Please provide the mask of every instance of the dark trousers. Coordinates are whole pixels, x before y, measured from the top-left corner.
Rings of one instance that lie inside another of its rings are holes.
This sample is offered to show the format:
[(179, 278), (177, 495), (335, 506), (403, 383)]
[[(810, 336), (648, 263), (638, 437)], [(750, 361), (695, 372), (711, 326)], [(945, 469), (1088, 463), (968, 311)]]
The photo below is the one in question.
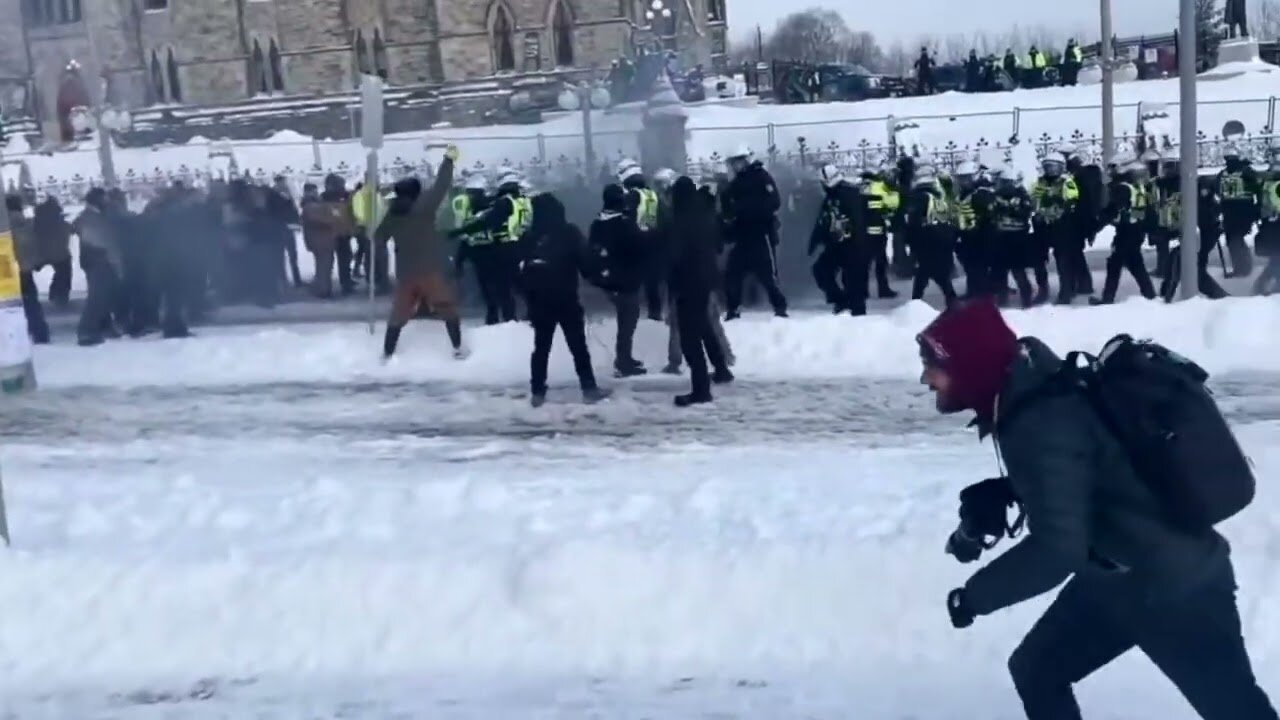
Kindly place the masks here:
[(1118, 289), (1122, 270), (1127, 270), (1135, 279), (1144, 298), (1153, 299), (1156, 295), (1152, 281), (1147, 271), (1142, 253), (1142, 239), (1140, 235), (1127, 236), (1118, 228), (1111, 253), (1106, 262), (1106, 276), (1101, 298), (1103, 302), (1114, 302)]
[(1225, 229), (1225, 233), (1227, 251), (1231, 258), (1232, 266), (1231, 276), (1238, 277), (1248, 277), (1253, 271), (1253, 257), (1249, 247), (1245, 244), (1245, 238), (1251, 227), (1242, 223), (1235, 223)]
[(548, 361), (557, 326), (561, 331), (572, 356), (581, 389), (586, 390), (595, 388), (596, 384), (586, 339), (584, 311), (576, 297), (562, 298), (541, 298), (534, 296), (529, 298), (529, 312), (534, 331), (534, 347), (531, 357), (531, 392), (536, 395), (546, 394)]
[(727, 371), (728, 367), (722, 349), (713, 332), (707, 310), (710, 299), (709, 293), (695, 293), (677, 296), (675, 305), (680, 331), (681, 350), (690, 371), (692, 394), (696, 396), (710, 396), (710, 383), (707, 361), (718, 371)]
[(510, 243), (492, 243), (472, 247), (470, 251), (482, 297), (486, 307), (486, 324), (490, 325), (516, 320), (516, 310), (515, 287), (517, 271), (515, 256), (515, 245)]
[(915, 265), (915, 258), (910, 254), (905, 232), (895, 231), (892, 235), (893, 258), (891, 267), (895, 275), (903, 279), (913, 277)]
[(874, 265), (874, 270), (878, 294), (883, 297), (889, 295), (892, 291), (888, 276), (889, 263), (887, 253), (889, 239), (886, 234), (869, 235), (870, 264)]
[[(1054, 259), (1059, 285), (1057, 301), (1063, 304), (1069, 304), (1077, 293), (1082, 292), (1090, 275), (1083, 253), (1083, 240), (1070, 231), (1058, 230), (1051, 233), (1051, 248)], [(1092, 284), (1090, 279), (1088, 285)]]
[(644, 290), (647, 314), (650, 319), (661, 320), (663, 310), (664, 300), (662, 291), (665, 279), (665, 273), (660, 258), (655, 256), (648, 259), (647, 264), (644, 283)]
[(911, 296), (913, 300), (922, 300), (924, 292), (931, 281), (938, 285), (948, 305), (952, 304), (957, 297), (952, 281), (952, 252), (949, 246), (932, 240), (928, 240), (912, 248), (916, 263)]
[[(1198, 287), (1199, 293), (1210, 299), (1220, 299), (1227, 296), (1226, 291), (1214, 279), (1208, 272), (1207, 266), (1210, 254), (1217, 245), (1216, 241), (1211, 244), (1202, 244), (1198, 251)], [(1162, 282), (1160, 289), (1160, 297), (1167, 302), (1172, 302), (1176, 297), (1181, 278), (1181, 267), (1182, 259), (1180, 249), (1180, 244), (1175, 242), (1170, 246), (1170, 256), (1168, 262), (1168, 272)], [(1206, 242), (1213, 238), (1202, 234), (1201, 239)]]
[(286, 278), (286, 282), (290, 280), (295, 287), (301, 287), (304, 285), (299, 266), (297, 240), (291, 230), (289, 239), (284, 243), (284, 251), (286, 268), (289, 274)]
[(622, 369), (636, 366), (641, 364), (633, 358), (633, 343), (640, 316), (640, 290), (636, 289), (623, 292), (612, 293), (611, 298), (616, 311), (617, 331), (615, 351), (615, 368)]
[(50, 339), (50, 332), (39, 297), (39, 292), (31, 272), (23, 271), (19, 274), (21, 295), (24, 313), (27, 323), (29, 335), (32, 341), (38, 343), (47, 343)]
[(1241, 635), (1241, 623), (1235, 597), (1235, 583), (1228, 561), (1223, 561), (1224, 568), (1201, 586), (1172, 597), (1150, 596), (1127, 575), (1109, 577), (1096, 573), (1078, 575), (1069, 582), (1010, 657), (1009, 669), (1029, 720), (1079, 720), (1082, 716), (1071, 687), (1134, 647), (1140, 648), (1179, 689), (1198, 714), (1206, 720), (1276, 720), (1277, 714), (1256, 681)]
[(111, 319), (118, 291), (118, 279), (115, 271), (107, 262), (95, 260), (84, 268), (88, 287), (87, 294), (78, 325), (77, 334), (80, 342), (100, 342), (111, 323)]
[(850, 240), (826, 246), (813, 262), (813, 278), (828, 303), (836, 307), (836, 311), (848, 310), (855, 315), (867, 315), (868, 270), (869, 258)]
[(51, 264), (54, 269), (54, 276), (49, 287), (48, 295), (49, 301), (58, 306), (64, 306), (68, 304), (70, 295), (73, 272), (72, 258), (69, 254), (65, 259)]
[(354, 282), (352, 274), (353, 256), (351, 238), (339, 238), (336, 243), (335, 254), (340, 287), (343, 294), (351, 294), (354, 290)]
[(1023, 307), (1029, 307), (1032, 303), (1032, 289), (1026, 273), (1026, 258), (1031, 236), (1024, 232), (1001, 232), (996, 235), (989, 268), (990, 272), (987, 283), (988, 290), (1002, 307), (1008, 300), (1008, 278), (1012, 275)]
[(726, 263), (725, 278), (726, 309), (729, 314), (735, 314), (741, 309), (743, 285), (748, 275), (754, 278), (765, 291), (775, 312), (781, 314), (786, 313), (787, 301), (780, 288), (777, 271), (776, 250), (769, 236), (743, 236), (730, 249)]
[(836, 311), (848, 310), (855, 315), (865, 315), (868, 290), (869, 258), (849, 239), (842, 242), (826, 246), (813, 263), (812, 271), (816, 284), (824, 294), (827, 302), (835, 307)]
[(1066, 250), (1067, 259), (1076, 269), (1074, 275), (1078, 284), (1074, 288), (1075, 294), (1091, 295), (1094, 290), (1092, 273), (1085, 254), (1086, 243), (1090, 241), (1082, 236), (1077, 236), (1074, 242), (1070, 244)]

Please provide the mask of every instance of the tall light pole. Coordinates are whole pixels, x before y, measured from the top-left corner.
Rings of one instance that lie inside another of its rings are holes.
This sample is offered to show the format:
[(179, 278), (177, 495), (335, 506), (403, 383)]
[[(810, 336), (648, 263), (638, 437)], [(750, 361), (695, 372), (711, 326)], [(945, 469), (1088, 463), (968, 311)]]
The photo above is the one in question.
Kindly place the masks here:
[(1198, 154), (1196, 105), (1197, 29), (1195, 0), (1180, 0), (1179, 47), (1180, 110), (1181, 230), (1181, 298), (1187, 299), (1197, 296), (1199, 291), (1198, 180)]
[(1100, 0), (1101, 47), (1102, 95), (1102, 109), (1103, 163), (1104, 167), (1112, 162), (1115, 151), (1114, 107), (1114, 49), (1112, 43), (1113, 34), (1112, 25), (1111, 0)]

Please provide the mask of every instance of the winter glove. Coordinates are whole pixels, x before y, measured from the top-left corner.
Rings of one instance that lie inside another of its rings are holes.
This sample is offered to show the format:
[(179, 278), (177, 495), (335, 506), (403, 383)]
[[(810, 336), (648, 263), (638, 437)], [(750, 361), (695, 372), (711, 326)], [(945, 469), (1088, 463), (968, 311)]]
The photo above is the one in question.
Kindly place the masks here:
[(460, 156), (460, 149), (455, 145), (449, 144), (445, 150), (444, 157), (452, 162), (456, 162)]
[(959, 588), (951, 590), (947, 597), (947, 608), (953, 628), (962, 629), (972, 626), (975, 615), (968, 605), (963, 588)]

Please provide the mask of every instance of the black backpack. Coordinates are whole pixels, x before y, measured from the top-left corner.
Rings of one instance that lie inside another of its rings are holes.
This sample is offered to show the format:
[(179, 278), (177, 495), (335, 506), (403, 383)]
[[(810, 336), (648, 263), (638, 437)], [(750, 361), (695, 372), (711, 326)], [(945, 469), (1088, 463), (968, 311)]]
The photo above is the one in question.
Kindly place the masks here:
[(1191, 533), (1201, 533), (1238, 513), (1252, 502), (1257, 487), (1252, 467), (1206, 384), (1209, 374), (1194, 362), (1154, 342), (1136, 340), (1124, 333), (1109, 340), (1097, 356), (1075, 351), (1066, 356), (1061, 370), (1045, 385), (1047, 393), (1082, 392), (1108, 431), (1120, 442), (1138, 476), (1164, 504), (1169, 518), (1178, 528)]

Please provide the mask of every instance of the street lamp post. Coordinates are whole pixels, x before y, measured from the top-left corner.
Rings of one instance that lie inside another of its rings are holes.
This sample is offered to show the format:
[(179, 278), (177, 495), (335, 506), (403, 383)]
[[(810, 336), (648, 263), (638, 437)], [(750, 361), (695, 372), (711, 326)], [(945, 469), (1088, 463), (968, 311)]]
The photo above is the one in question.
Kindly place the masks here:
[(1196, 99), (1197, 31), (1195, 0), (1180, 0), (1179, 55), (1180, 103), (1181, 239), (1181, 298), (1187, 299), (1198, 296), (1199, 288), (1198, 183), (1198, 156)]
[(1101, 46), (1102, 96), (1101, 102), (1102, 108), (1103, 163), (1104, 167), (1112, 162), (1115, 150), (1114, 107), (1114, 56), (1111, 5), (1111, 0), (1100, 0), (1101, 28)]
[(132, 118), (128, 110), (99, 105), (94, 108), (91, 116), (89, 111), (84, 109), (72, 113), (71, 120), (73, 127), (79, 134), (94, 128), (98, 136), (98, 155), (103, 185), (108, 188), (116, 187), (118, 180), (114, 164), (112, 133), (126, 130), (132, 125)]
[(584, 144), (584, 161), (589, 182), (596, 168), (592, 124), (592, 109), (604, 109), (610, 106), (613, 100), (607, 88), (595, 80), (590, 80), (574, 85), (567, 85), (557, 101), (563, 110), (579, 109), (582, 114), (582, 121)]

